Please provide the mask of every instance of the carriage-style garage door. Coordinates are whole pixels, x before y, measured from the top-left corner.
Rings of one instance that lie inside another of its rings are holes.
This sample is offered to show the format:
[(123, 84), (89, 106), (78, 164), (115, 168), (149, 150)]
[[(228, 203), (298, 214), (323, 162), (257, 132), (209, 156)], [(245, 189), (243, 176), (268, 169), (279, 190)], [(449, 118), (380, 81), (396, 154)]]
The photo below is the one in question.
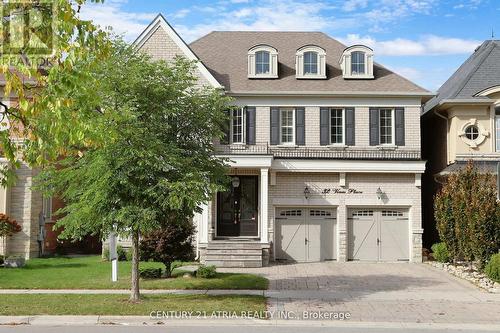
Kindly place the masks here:
[(336, 229), (336, 209), (312, 208), (295, 208), (280, 208), (276, 210), (276, 260), (285, 260), (293, 262), (311, 262), (336, 259), (336, 239), (335, 235)]
[(371, 209), (354, 209), (349, 212), (348, 226), (349, 240), (349, 260), (356, 260), (379, 261), (405, 261), (409, 260), (409, 228), (408, 211), (404, 209), (385, 209), (381, 210)]

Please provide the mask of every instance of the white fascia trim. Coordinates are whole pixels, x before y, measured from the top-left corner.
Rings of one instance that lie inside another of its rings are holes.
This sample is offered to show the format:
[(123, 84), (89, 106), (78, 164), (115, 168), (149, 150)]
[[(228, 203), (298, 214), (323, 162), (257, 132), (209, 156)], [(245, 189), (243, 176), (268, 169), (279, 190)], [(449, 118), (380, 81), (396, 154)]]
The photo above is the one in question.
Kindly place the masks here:
[(407, 173), (412, 174), (425, 172), (425, 161), (367, 161), (345, 160), (311, 160), (277, 159), (272, 161), (272, 165), (271, 167), (273, 171), (294, 172), (333, 172), (356, 173)]
[(367, 91), (352, 92), (352, 91), (339, 92), (327, 91), (226, 91), (227, 95), (236, 97), (239, 96), (288, 96), (292, 95), (298, 96), (302, 96), (306, 95), (311, 96), (343, 96), (350, 97), (348, 96), (371, 97), (399, 97), (403, 96), (418, 97), (433, 97), (435, 94), (428, 92), (393, 92), (389, 91), (385, 92)]
[(482, 99), (445, 99), (441, 101), (440, 101), (439, 105), (441, 106), (448, 105), (469, 105), (482, 104), (489, 105), (494, 103), (495, 101), (494, 100)]
[(158, 15), (148, 26), (137, 38), (132, 44), (137, 48), (141, 48), (144, 44), (150, 37), (159, 27), (163, 28), (168, 35), (181, 50), (184, 54), (189, 60), (196, 61), (196, 65), (199, 70), (202, 74), (207, 80), (214, 88), (223, 88), (221, 84), (217, 81), (200, 60), (189, 47), (173, 28), (165, 19), (162, 14), (158, 14)]
[(227, 164), (228, 166), (238, 168), (269, 168), (272, 166), (273, 156), (269, 155), (216, 155), (219, 157), (224, 158), (229, 160)]

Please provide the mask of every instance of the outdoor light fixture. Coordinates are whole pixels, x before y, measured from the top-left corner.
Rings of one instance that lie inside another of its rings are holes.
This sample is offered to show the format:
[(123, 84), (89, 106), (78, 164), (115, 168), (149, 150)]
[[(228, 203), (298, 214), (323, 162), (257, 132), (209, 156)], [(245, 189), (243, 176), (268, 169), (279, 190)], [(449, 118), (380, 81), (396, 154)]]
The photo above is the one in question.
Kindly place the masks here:
[(233, 178), (232, 176), (231, 183), (232, 181), (232, 185), (234, 188), (238, 188), (240, 185), (240, 181), (239, 177), (235, 176)]
[(310, 190), (308, 186), (307, 185), (304, 189), (304, 195), (306, 199), (308, 199), (310, 194)]
[(380, 187), (379, 186), (376, 192), (377, 197), (379, 200), (382, 199), (383, 192), (382, 191)]

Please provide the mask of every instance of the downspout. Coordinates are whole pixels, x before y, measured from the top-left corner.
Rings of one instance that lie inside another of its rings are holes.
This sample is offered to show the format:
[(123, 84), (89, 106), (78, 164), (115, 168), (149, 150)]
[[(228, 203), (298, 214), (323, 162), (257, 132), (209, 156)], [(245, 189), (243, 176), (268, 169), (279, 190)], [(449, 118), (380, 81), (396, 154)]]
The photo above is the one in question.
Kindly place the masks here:
[[(446, 155), (447, 161), (446, 160), (447, 164), (449, 160), (449, 155), (448, 157), (449, 151), (449, 138), (448, 131), (449, 121), (448, 117), (446, 117), (439, 113), (438, 112), (437, 110), (434, 110), (433, 113), (440, 118), (444, 119), (446, 122), (446, 127), (447, 131), (446, 138), (446, 145), (447, 143), (446, 150)], [(443, 181), (440, 181), (436, 175), (433, 176), (433, 177), (436, 182), (440, 184), (443, 184)]]

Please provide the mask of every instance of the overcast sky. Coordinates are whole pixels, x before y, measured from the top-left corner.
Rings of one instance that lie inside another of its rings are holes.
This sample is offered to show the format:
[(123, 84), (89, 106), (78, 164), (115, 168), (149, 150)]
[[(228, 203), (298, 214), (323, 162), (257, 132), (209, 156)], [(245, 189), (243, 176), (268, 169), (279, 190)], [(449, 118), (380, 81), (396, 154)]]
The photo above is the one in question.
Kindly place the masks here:
[(348, 45), (361, 43), (374, 48), (376, 61), (434, 92), (483, 41), (490, 38), (493, 30), (500, 36), (500, 0), (105, 0), (104, 4), (86, 4), (81, 15), (103, 26), (110, 26), (129, 41), (133, 41), (158, 13), (162, 13), (169, 22), (186, 41), (190, 42), (214, 30), (223, 30), (322, 31)]

